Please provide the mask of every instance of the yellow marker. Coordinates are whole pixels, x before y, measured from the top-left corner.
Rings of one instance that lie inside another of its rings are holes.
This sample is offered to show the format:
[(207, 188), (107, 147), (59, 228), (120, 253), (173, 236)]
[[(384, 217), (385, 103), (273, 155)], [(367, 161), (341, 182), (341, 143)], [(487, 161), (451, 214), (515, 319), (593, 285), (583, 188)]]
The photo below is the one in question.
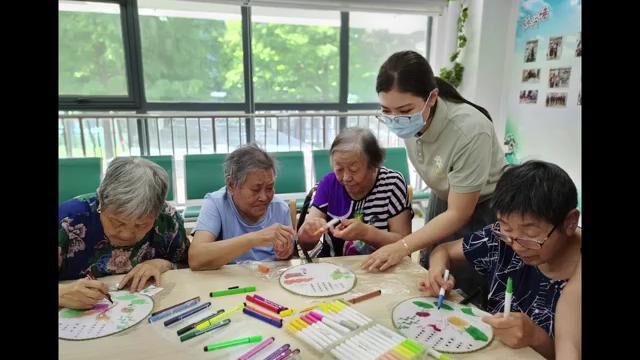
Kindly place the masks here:
[(398, 345), (392, 348), (392, 350), (400, 356), (405, 359), (410, 359), (414, 357), (414, 354), (405, 348), (400, 345)]
[(296, 333), (300, 330), (295, 327), (292, 323), (290, 323), (286, 325), (287, 329), (291, 331), (291, 332), (295, 334)]
[(291, 320), (293, 321), (289, 322), (287, 326), (289, 326), (297, 331), (300, 331), (301, 330), (295, 321), (296, 320)]
[(286, 310), (284, 310), (279, 312), (279, 315), (282, 317), (286, 317), (292, 315), (294, 311), (294, 309), (290, 308)]
[(336, 306), (332, 303), (328, 304), (328, 306), (332, 312), (336, 313), (340, 313), (341, 311), (341, 309)]
[(201, 330), (206, 328), (213, 324), (217, 323), (218, 322), (227, 318), (233, 314), (243, 309), (245, 305), (243, 303), (228, 311), (223, 312), (219, 315), (199, 324), (194, 328), (197, 330)]
[(330, 304), (334, 305), (334, 306), (339, 309), (343, 309), (347, 306), (342, 303), (338, 301), (335, 301)]
[(296, 319), (292, 322), (301, 330), (305, 329), (308, 325), (303, 321), (299, 319)]

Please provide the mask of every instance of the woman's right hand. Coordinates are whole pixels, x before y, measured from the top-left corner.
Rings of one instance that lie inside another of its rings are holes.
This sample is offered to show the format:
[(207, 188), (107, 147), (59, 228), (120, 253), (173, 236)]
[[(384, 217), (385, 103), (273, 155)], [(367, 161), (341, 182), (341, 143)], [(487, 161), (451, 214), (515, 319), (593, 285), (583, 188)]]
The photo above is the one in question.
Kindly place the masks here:
[(298, 238), (301, 242), (310, 243), (315, 243), (319, 240), (323, 233), (322, 229), (326, 228), (327, 222), (324, 218), (314, 217), (308, 217), (298, 231)]
[(100, 301), (105, 298), (109, 291), (106, 285), (100, 281), (83, 278), (69, 284), (61, 285), (59, 288), (59, 306), (74, 309), (89, 309), (93, 307)]
[(445, 285), (444, 278), (445, 267), (432, 266), (428, 269), (428, 273), (424, 280), (419, 281), (419, 290), (425, 292), (427, 296), (435, 296), (439, 293), (440, 289), (444, 284), (444, 289), (447, 291), (453, 289), (455, 284), (455, 279), (451, 273)]

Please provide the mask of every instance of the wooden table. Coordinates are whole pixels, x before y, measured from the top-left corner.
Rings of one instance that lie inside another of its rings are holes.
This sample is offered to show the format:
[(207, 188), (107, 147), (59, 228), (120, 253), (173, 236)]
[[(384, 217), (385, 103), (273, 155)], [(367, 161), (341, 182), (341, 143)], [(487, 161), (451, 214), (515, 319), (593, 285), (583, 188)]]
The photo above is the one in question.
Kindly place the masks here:
[[(328, 359), (328, 354), (320, 354), (287, 332), (240, 313), (231, 316), (231, 324), (222, 330), (217, 330), (183, 343), (179, 342), (175, 330), (192, 321), (187, 320), (167, 329), (160, 323), (149, 324), (145, 321), (121, 333), (103, 338), (86, 341), (73, 341), (59, 340), (59, 358), (67, 360), (77, 359), (82, 360), (99, 358), (124, 360), (131, 359), (175, 360), (180, 359), (234, 359), (255, 345), (244, 345), (212, 352), (204, 352), (202, 346), (232, 338), (261, 335), (265, 338), (275, 336), (274, 350), (285, 343), (290, 343), (292, 349), (301, 348), (301, 359)], [(211, 310), (230, 308), (242, 302), (245, 294), (213, 298), (208, 295), (210, 291), (224, 289), (233, 286), (256, 286), (258, 294), (288, 307), (300, 310), (329, 298), (309, 298), (295, 295), (281, 288), (276, 275), (288, 266), (299, 264), (301, 260), (270, 263), (274, 275), (269, 278), (247, 265), (228, 265), (219, 270), (194, 272), (188, 269), (169, 271), (163, 274), (161, 286), (165, 289), (153, 297), (156, 310), (178, 303), (195, 296), (200, 296), (202, 301), (212, 301)], [(357, 282), (352, 292), (332, 298), (348, 298), (382, 288), (382, 295), (353, 306), (383, 325), (393, 329), (391, 315), (393, 307), (402, 300), (421, 295), (417, 288), (418, 281), (427, 273), (425, 269), (406, 258), (401, 264), (384, 273), (367, 273), (358, 268), (364, 256), (351, 256), (324, 259), (320, 261), (340, 264), (356, 272)], [(495, 339), (488, 347), (478, 352), (453, 356), (454, 359), (543, 359), (532, 348), (510, 349)], [(108, 285), (116, 284), (123, 275), (100, 278)], [(452, 292), (450, 300), (457, 301), (456, 294)]]

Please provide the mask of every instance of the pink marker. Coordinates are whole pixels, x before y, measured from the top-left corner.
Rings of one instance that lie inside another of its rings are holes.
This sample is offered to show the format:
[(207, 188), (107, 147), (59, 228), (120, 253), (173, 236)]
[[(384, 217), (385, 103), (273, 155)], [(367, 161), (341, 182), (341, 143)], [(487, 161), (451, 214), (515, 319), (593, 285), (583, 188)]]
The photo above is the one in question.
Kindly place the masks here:
[(347, 333), (351, 332), (351, 330), (326, 316), (324, 316), (314, 311), (312, 311), (308, 313), (309, 316), (320, 321), (325, 324), (337, 331), (343, 334), (347, 334)]
[(279, 311), (283, 311), (289, 309), (286, 307), (281, 305), (267, 299), (257, 294), (254, 294), (253, 297), (258, 299), (261, 300), (266, 303), (274, 306), (280, 309), (279, 310)]
[(269, 337), (271, 338), (266, 339), (259, 344), (257, 345), (253, 348), (239, 357), (238, 360), (247, 360), (249, 359), (268, 346), (274, 342), (274, 337)]

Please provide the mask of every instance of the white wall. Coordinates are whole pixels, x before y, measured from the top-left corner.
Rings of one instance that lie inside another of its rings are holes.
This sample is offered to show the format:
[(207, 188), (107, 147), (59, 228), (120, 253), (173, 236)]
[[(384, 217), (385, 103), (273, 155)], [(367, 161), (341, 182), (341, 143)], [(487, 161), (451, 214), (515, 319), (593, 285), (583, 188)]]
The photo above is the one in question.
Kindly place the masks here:
[[(464, 97), (486, 108), (492, 116), (497, 135), (502, 143), (504, 137), (506, 118), (506, 111), (510, 69), (515, 41), (515, 30), (518, 13), (518, 0), (468, 0), (464, 3), (469, 5), (469, 15), (465, 27), (465, 31), (468, 41), (459, 61), (465, 66), (462, 83), (458, 89)], [(432, 64), (436, 76), (442, 66), (450, 66), (449, 57), (455, 48), (455, 43), (450, 42), (456, 38), (450, 33), (457, 31), (456, 23), (459, 12), (460, 1), (452, 1), (447, 9), (435, 20), (433, 30)]]
[(492, 116), (499, 139), (503, 142), (506, 119), (506, 98), (508, 90), (509, 79), (507, 75), (510, 69), (515, 37), (515, 29), (517, 17), (518, 4), (517, 0), (471, 0), (467, 3), (469, 7), (469, 17), (466, 24), (466, 33), (468, 40), (461, 62), (465, 67), (462, 84), (459, 89), (464, 97), (486, 108)]

